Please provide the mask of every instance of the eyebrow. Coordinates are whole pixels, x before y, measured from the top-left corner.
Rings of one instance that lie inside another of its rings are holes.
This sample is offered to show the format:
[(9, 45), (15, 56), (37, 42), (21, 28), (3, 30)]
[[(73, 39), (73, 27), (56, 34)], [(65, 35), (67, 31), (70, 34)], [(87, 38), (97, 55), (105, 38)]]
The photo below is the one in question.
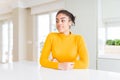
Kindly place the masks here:
[[(61, 17), (63, 18), (59, 18), (61, 19), (65, 19), (67, 17)], [(59, 19), (57, 18), (56, 18), (57, 20)]]

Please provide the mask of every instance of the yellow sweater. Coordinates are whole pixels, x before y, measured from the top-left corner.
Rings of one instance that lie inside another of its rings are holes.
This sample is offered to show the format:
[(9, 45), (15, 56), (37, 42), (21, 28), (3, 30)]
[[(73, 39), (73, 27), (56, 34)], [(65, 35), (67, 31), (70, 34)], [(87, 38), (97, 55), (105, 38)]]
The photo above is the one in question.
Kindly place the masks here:
[[(45, 67), (50, 68), (58, 69), (58, 63), (61, 62), (74, 62), (74, 68), (76, 69), (80, 68), (78, 69), (83, 69), (88, 68), (88, 54), (85, 44), (84, 40), (82, 36), (73, 34), (71, 32), (71, 34), (66, 36), (66, 35), (59, 33), (50, 33), (47, 37), (43, 47), (40, 59), (40, 62), (41, 66)], [(48, 59), (50, 55), (51, 52), (52, 54), (52, 56), (55, 60), (56, 58), (58, 62), (54, 62)]]

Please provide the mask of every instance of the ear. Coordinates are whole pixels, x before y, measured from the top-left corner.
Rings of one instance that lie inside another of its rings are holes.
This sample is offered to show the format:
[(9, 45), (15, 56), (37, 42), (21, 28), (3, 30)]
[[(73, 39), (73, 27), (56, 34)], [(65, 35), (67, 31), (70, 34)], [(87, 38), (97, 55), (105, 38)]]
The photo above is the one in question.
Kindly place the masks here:
[(69, 24), (69, 26), (72, 26), (73, 23), (70, 19)]

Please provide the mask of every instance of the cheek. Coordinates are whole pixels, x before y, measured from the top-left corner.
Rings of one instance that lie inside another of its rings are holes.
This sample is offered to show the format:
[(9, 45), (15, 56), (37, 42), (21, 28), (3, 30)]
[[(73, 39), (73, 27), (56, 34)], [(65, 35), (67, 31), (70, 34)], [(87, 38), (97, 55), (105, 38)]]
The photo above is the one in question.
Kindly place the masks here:
[(67, 30), (70, 26), (69, 22), (67, 25), (66, 23), (66, 25)]
[(60, 26), (59, 24), (56, 24), (56, 25), (57, 30)]

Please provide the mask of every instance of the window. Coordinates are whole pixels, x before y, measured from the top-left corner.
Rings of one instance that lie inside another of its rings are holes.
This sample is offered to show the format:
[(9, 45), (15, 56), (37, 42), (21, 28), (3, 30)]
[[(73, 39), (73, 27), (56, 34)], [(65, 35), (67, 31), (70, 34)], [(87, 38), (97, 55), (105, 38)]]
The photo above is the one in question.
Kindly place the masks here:
[(7, 21), (3, 23), (2, 26), (2, 61), (3, 63), (8, 62), (12, 62), (12, 56), (13, 42), (13, 25), (11, 21)]
[(99, 54), (103, 54), (104, 53), (104, 49), (105, 39), (105, 28), (103, 27), (99, 28), (98, 29), (98, 52)]
[(108, 54), (110, 55), (113, 54), (111, 55), (116, 54), (120, 54), (120, 44), (119, 46), (120, 42), (120, 24), (119, 26), (120, 22), (118, 21), (114, 22), (108, 22), (104, 23), (104, 26), (100, 28), (98, 28), (98, 45), (99, 55), (104, 54)]
[(111, 40), (116, 39), (120, 39), (120, 26), (108, 26), (107, 29), (106, 35), (106, 39), (113, 39)]
[(114, 55), (114, 57), (119, 57), (120, 60), (120, 49), (118, 45), (120, 42), (120, 15), (118, 11), (119, 9), (118, 4), (120, 3), (119, 0), (112, 0), (108, 2), (107, 0), (98, 0), (98, 56), (101, 55), (103, 56), (101, 57), (108, 57), (109, 59), (109, 55), (112, 59)]
[(38, 58), (39, 60), (40, 53), (42, 48), (47, 35), (48, 35), (49, 32), (57, 32), (56, 27), (56, 12), (52, 12), (43, 14), (37, 16), (37, 21), (38, 29), (37, 30), (38, 34), (37, 32), (38, 38), (37, 36), (38, 42), (38, 50), (37, 48), (38, 52)]

